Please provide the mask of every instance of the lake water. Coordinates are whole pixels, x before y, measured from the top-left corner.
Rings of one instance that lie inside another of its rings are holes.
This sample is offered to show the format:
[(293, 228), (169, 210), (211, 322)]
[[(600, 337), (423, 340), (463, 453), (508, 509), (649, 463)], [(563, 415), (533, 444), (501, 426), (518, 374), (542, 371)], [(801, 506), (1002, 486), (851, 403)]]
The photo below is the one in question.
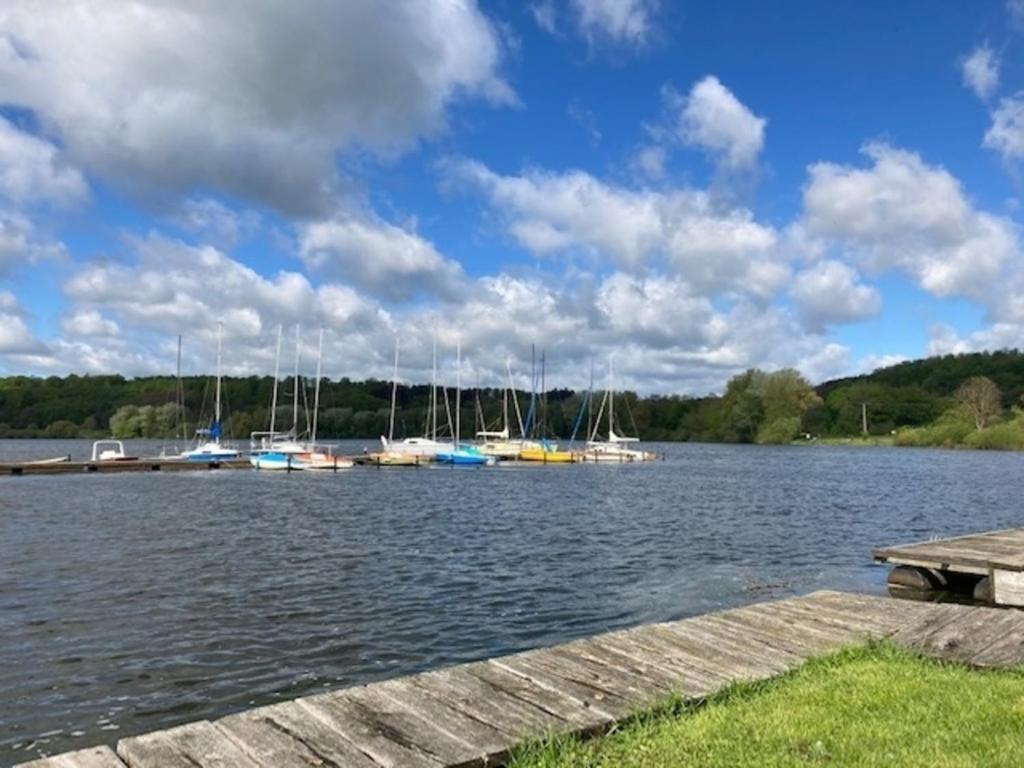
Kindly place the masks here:
[[(667, 460), (645, 465), (391, 469), (358, 468), (333, 475), (276, 474), (245, 471), (0, 478), (0, 766), (96, 743), (305, 694), (569, 640), (579, 636), (822, 588), (884, 591), (885, 569), (871, 564), (870, 549), (877, 545), (1022, 524), (1021, 495), (1024, 454), (835, 447), (791, 448), (681, 444), (658, 446)], [(84, 441), (0, 441), (0, 458), (88, 454)]]

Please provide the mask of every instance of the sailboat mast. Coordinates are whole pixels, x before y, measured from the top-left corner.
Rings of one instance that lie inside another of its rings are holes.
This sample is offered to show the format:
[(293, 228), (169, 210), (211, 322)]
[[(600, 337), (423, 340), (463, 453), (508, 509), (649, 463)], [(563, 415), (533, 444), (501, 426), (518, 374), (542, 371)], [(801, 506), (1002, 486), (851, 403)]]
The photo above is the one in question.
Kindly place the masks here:
[(298, 427), (299, 399), (299, 376), (300, 354), (300, 325), (296, 323), (295, 330), (295, 359), (293, 383), (293, 414), (292, 429), (296, 440), (299, 436)]
[(178, 334), (176, 370), (177, 374), (176, 411), (176, 435), (180, 431), (182, 439), (187, 439), (185, 432), (184, 393), (182, 377), (182, 336)]
[(270, 421), (270, 427), (271, 439), (273, 439), (276, 423), (276, 415), (278, 404), (279, 383), (280, 371), (280, 363), (282, 344), (283, 325), (279, 324), (277, 331), (277, 342), (275, 360), (272, 400), (272, 407)]
[(389, 426), (388, 441), (390, 445), (394, 438), (394, 432), (395, 418), (397, 403), (398, 372), (399, 354), (399, 338), (396, 334), (393, 375), (393, 380)]
[(508, 382), (508, 387), (511, 391), (518, 424), (520, 437), (525, 440), (527, 437), (518, 398), (514, 384), (509, 358), (506, 356), (505, 364)]
[(320, 403), (320, 395), (324, 330), (322, 327), (319, 332), (318, 353), (316, 371), (316, 378), (312, 422), (310, 440), (311, 447), (315, 447), (317, 435), (319, 405)]
[(613, 413), (614, 409), (613, 376), (613, 357), (609, 354), (608, 379), (608, 413), (609, 441), (613, 440), (614, 431), (613, 430), (614, 426)]
[(458, 450), (460, 440), (461, 428), (461, 342), (457, 342), (457, 356), (456, 377), (457, 381), (456, 404), (455, 409), (456, 413), (455, 420), (455, 450)]
[(590, 367), (590, 379), (589, 388), (587, 396), (587, 439), (592, 441), (593, 423), (593, 401), (594, 379), (594, 358), (591, 354)]
[(432, 338), (432, 368), (431, 391), (431, 439), (436, 442), (437, 438), (437, 412), (438, 408), (437, 387), (437, 334), (435, 329)]
[(546, 380), (545, 376), (546, 368), (546, 351), (542, 349), (541, 356), (541, 422), (540, 426), (542, 439), (546, 439), (547, 435), (547, 403)]
[(223, 322), (218, 322), (217, 353), (217, 372), (215, 402), (214, 433), (213, 438), (219, 443), (221, 428), (221, 399), (222, 377), (222, 344)]

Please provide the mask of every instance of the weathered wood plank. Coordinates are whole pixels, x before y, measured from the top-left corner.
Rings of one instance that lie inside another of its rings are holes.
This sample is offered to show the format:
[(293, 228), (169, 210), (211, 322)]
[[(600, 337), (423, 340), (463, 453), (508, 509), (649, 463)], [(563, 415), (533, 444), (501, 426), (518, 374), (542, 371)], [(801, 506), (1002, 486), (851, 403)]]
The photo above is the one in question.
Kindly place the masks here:
[(526, 654), (521, 654), (493, 660), (493, 664), (506, 670), (523, 676), (539, 684), (545, 685), (552, 690), (560, 690), (591, 709), (599, 709), (610, 714), (614, 720), (626, 716), (635, 709), (638, 702), (628, 693), (608, 683), (601, 685), (596, 679), (588, 679), (588, 673), (580, 672), (569, 665), (556, 663), (553, 659)]
[(39, 759), (26, 763), (19, 764), (14, 768), (125, 768), (124, 764), (110, 748), (105, 746), (100, 746), (67, 753), (52, 757)]
[(968, 663), (973, 663), (973, 659), (990, 646), (1004, 639), (1007, 633), (1018, 629), (1020, 618), (1009, 611), (1000, 611), (987, 608), (977, 608), (972, 611), (958, 613), (952, 621), (940, 625), (907, 642), (909, 646), (929, 656)]
[(384, 768), (436, 768), (445, 764), (438, 755), (424, 751), (413, 735), (412, 739), (405, 729), (396, 726), (395, 719), (368, 710), (346, 696), (347, 690), (339, 693), (322, 694), (297, 700), (296, 704), (343, 736), (361, 752), (367, 755)]
[(410, 678), (410, 682), (430, 696), (444, 704), (476, 718), (503, 732), (520, 738), (537, 737), (556, 732), (571, 730), (569, 722), (548, 711), (507, 693), (458, 667), (454, 667), (421, 674)]
[(649, 628), (651, 638), (656, 638), (675, 647), (678, 653), (685, 653), (692, 659), (694, 664), (710, 669), (721, 669), (732, 681), (747, 681), (761, 679), (785, 671), (785, 667), (777, 664), (764, 662), (749, 654), (736, 650), (730, 645), (721, 644), (714, 638), (709, 639), (705, 634), (694, 630), (681, 622), (656, 625)]
[(975, 653), (969, 661), (972, 665), (984, 667), (1003, 667), (1024, 665), (1024, 612), (1014, 609), (1004, 611), (1009, 618), (1005, 619), (1006, 625), (1003, 629), (1003, 635)]
[(996, 604), (1001, 605), (1020, 607), (1024, 606), (1024, 572), (994, 569), (992, 573), (993, 600)]
[(732, 664), (731, 657), (724, 655), (716, 659), (710, 658), (703, 652), (697, 653), (692, 650), (693, 646), (680, 642), (676, 636), (669, 634), (662, 634), (649, 626), (615, 634), (615, 638), (638, 649), (670, 662), (691, 680), (700, 694), (719, 689), (736, 678), (737, 674), (741, 675), (749, 673), (749, 666), (744, 665), (737, 667)]
[(345, 766), (349, 768), (380, 768), (378, 764), (349, 741), (337, 730), (330, 727), (296, 702), (287, 702), (257, 709), (226, 717), (216, 722), (215, 726), (227, 734), (247, 753), (263, 764), (277, 768), (309, 768), (313, 766)]
[(657, 653), (648, 645), (641, 644), (627, 633), (612, 633), (593, 638), (593, 643), (603, 651), (630, 660), (631, 664), (643, 665), (650, 670), (656, 670), (672, 691), (684, 696), (701, 698), (722, 687), (723, 677), (713, 678), (680, 660), (677, 655), (665, 652)]
[(470, 755), (480, 756), (486, 764), (493, 764), (506, 755), (514, 743), (514, 738), (507, 733), (495, 728), (480, 718), (452, 707), (430, 696), (407, 679), (397, 679), (375, 684), (373, 690), (381, 693), (400, 707), (429, 723), (452, 738), (467, 745)]
[(166, 730), (123, 739), (117, 744), (117, 753), (130, 768), (273, 768), (262, 764), (242, 751), (234, 741), (207, 721), (199, 721)]
[(741, 634), (722, 627), (718, 622), (705, 615), (680, 622), (671, 628), (678, 633), (702, 639), (709, 645), (721, 649), (728, 649), (738, 656), (745, 656), (761, 664), (766, 671), (776, 673), (783, 672), (804, 661), (804, 656), (794, 652), (773, 647), (753, 633)]

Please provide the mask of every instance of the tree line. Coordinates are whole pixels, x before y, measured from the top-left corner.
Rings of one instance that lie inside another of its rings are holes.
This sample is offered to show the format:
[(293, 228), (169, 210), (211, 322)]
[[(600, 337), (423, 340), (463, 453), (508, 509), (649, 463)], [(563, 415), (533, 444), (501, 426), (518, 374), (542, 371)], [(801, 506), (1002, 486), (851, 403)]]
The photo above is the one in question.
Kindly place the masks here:
[[(936, 357), (903, 363), (860, 376), (830, 381), (813, 387), (794, 370), (767, 372), (754, 369), (733, 376), (722, 394), (699, 397), (676, 395), (638, 396), (634, 391), (617, 394), (616, 412), (619, 430), (637, 434), (645, 440), (781, 443), (808, 437), (835, 438), (863, 435), (866, 420), (868, 436), (908, 433), (907, 441), (927, 439), (911, 430), (969, 420), (957, 389), (973, 378), (984, 377), (997, 389), (998, 411), (977, 433), (1011, 421), (1024, 393), (1024, 355), (1017, 350)], [(183, 378), (185, 410), (176, 407), (178, 381), (173, 377), (72, 376), (43, 378), (19, 376), (0, 378), (0, 437), (179, 437), (208, 422), (212, 409), (213, 381), (204, 377)], [(380, 380), (355, 381), (323, 379), (318, 432), (331, 438), (373, 438), (387, 432), (392, 383)], [(272, 377), (228, 377), (224, 380), (225, 430), (235, 439), (246, 439), (251, 432), (269, 428)], [(565, 440), (578, 425), (578, 437), (586, 436), (589, 415), (580, 409), (588, 393), (557, 389), (548, 391), (537, 408), (537, 431)], [(429, 410), (430, 386), (412, 385), (398, 387), (397, 436), (423, 434)], [(483, 422), (492, 428), (502, 420), (502, 390), (486, 388), (464, 391), (462, 433), (469, 435)], [(291, 379), (280, 383), (281, 401), (275, 424), (285, 430), (292, 425)], [(301, 387), (300, 430), (305, 428), (304, 415), (313, 398), (310, 389)], [(529, 394), (518, 393), (524, 416), (529, 408)], [(438, 422), (448, 423), (443, 409)]]

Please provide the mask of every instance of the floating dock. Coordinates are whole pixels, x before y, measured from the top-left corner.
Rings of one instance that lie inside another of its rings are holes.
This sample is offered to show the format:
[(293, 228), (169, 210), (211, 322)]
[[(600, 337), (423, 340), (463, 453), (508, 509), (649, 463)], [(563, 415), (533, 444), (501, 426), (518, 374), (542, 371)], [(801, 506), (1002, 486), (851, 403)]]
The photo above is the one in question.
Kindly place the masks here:
[(1001, 530), (874, 549), (873, 554), (876, 561), (897, 566), (890, 574), (889, 581), (892, 586), (923, 590), (941, 590), (967, 583), (975, 598), (1009, 606), (1024, 607), (1024, 527)]
[(0, 475), (45, 475), (100, 473), (201, 471), (227, 469), (252, 469), (249, 459), (213, 462), (186, 461), (160, 458), (102, 461), (54, 461), (0, 463)]
[(927, 603), (834, 592), (819, 593), (604, 634), (556, 646), (307, 697), (119, 740), (116, 750), (103, 746), (21, 764), (23, 768), (304, 768), (311, 766), (366, 768), (445, 768), (500, 765), (523, 740), (554, 734), (596, 734), (677, 694), (691, 700), (702, 700), (735, 682), (765, 680), (796, 668), (809, 658), (882, 637), (931, 655), (977, 666), (1017, 665), (1024, 661), (1024, 612), (946, 603)]

